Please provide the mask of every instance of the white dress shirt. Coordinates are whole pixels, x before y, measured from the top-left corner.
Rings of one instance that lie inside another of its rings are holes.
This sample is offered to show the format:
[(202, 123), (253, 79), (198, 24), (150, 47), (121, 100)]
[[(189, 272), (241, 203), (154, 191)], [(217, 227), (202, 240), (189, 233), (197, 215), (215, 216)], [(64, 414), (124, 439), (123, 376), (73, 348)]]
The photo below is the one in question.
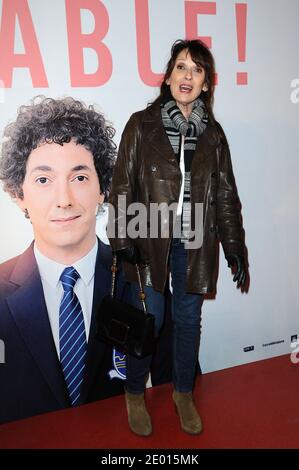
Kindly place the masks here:
[[(41, 278), (48, 315), (56, 348), (58, 356), (60, 358), (59, 343), (59, 311), (60, 305), (63, 295), (63, 287), (60, 278), (63, 271), (67, 266), (56, 262), (43, 255), (38, 249), (34, 242), (34, 253)], [(94, 247), (81, 259), (71, 265), (76, 269), (80, 276), (74, 287), (74, 291), (78, 298), (82, 308), (83, 313), (86, 337), (88, 339), (90, 328), (92, 309), (95, 267), (98, 248), (98, 241), (96, 240)]]

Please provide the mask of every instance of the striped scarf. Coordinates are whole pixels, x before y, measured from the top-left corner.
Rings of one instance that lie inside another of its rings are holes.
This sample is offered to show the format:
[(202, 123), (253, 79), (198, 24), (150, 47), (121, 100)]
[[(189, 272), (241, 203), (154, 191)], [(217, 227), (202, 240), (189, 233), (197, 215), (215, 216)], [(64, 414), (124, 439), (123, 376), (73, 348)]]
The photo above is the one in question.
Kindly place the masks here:
[(184, 189), (182, 215), (178, 215), (178, 219), (175, 226), (175, 236), (184, 240), (189, 240), (188, 236), (191, 220), (191, 167), (193, 155), (196, 148), (198, 136), (202, 134), (207, 125), (208, 117), (205, 106), (202, 100), (198, 98), (193, 104), (193, 109), (188, 121), (185, 118), (170, 94), (161, 105), (161, 112), (163, 124), (179, 164), (180, 166), (180, 160), (182, 136), (184, 136), (184, 162), (185, 166), (184, 181)]

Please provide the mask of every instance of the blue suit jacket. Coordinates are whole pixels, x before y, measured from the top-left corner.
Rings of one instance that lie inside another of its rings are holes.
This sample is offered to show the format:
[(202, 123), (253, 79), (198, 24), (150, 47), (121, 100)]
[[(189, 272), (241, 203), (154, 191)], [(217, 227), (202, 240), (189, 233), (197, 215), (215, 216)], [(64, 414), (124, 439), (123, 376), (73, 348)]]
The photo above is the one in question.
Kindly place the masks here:
[[(32, 244), (23, 254), (0, 265), (0, 339), (4, 341), (5, 347), (5, 363), (0, 363), (0, 423), (60, 409), (70, 406), (65, 381), (55, 346), (49, 321), (41, 281), (33, 251)], [(118, 378), (110, 379), (108, 373), (113, 366), (112, 357), (112, 348), (95, 339), (96, 327), (96, 309), (104, 295), (110, 292), (111, 280), (111, 248), (99, 240), (99, 247), (95, 273), (93, 307), (88, 345), (85, 375), (82, 386), (81, 401), (84, 403), (118, 394), (123, 392), (123, 381)], [(121, 282), (118, 286), (118, 296), (122, 295), (125, 283)]]

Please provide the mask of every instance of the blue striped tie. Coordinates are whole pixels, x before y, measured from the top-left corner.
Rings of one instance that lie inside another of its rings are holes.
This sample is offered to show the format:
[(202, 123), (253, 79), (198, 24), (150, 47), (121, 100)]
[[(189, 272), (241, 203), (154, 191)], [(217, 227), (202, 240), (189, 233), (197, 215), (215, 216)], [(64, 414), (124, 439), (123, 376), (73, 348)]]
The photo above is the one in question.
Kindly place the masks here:
[(73, 291), (75, 284), (80, 276), (74, 267), (66, 267), (62, 273), (60, 279), (62, 283), (64, 292), (60, 306), (59, 317), (60, 360), (72, 405), (78, 404), (80, 399), (80, 387), (83, 380), (83, 375), (84, 371), (87, 346), (83, 314), (81, 306), (77, 296)]

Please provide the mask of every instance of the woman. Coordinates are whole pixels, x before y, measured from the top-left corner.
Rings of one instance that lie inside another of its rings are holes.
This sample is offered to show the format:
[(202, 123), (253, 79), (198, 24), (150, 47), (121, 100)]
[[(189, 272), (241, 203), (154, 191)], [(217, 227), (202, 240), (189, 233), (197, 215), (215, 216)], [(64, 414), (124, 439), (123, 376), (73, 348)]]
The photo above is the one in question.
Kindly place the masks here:
[[(215, 291), (218, 260), (218, 242), (220, 238), (229, 266), (236, 265), (235, 281), (239, 287), (245, 285), (246, 271), (244, 259), (244, 239), (239, 202), (232, 169), (228, 145), (222, 128), (214, 119), (212, 108), (213, 103), (215, 70), (213, 56), (207, 47), (199, 40), (179, 40), (174, 43), (158, 99), (146, 109), (131, 116), (122, 135), (117, 162), (114, 171), (110, 201), (116, 213), (110, 215), (110, 223), (115, 223), (116, 235), (110, 239), (112, 247), (124, 262), (126, 277), (131, 282), (136, 306), (140, 308), (135, 263), (141, 262), (148, 312), (155, 314), (156, 330), (160, 330), (163, 321), (165, 284), (170, 271), (173, 294), (172, 300), (173, 334), (173, 396), (183, 431), (196, 435), (202, 431), (202, 423), (192, 399), (192, 391), (199, 351), (201, 308), (204, 294)], [(139, 359), (127, 356), (126, 401), (129, 425), (132, 431), (139, 435), (146, 436), (152, 433), (151, 420), (144, 403), (144, 389), (151, 358)], [(133, 202), (142, 203), (146, 208), (146, 220), (139, 218), (139, 237), (135, 237), (124, 210)], [(175, 206), (175, 210), (168, 213), (161, 211), (158, 225), (152, 215), (151, 209), (162, 203), (169, 208)]]

